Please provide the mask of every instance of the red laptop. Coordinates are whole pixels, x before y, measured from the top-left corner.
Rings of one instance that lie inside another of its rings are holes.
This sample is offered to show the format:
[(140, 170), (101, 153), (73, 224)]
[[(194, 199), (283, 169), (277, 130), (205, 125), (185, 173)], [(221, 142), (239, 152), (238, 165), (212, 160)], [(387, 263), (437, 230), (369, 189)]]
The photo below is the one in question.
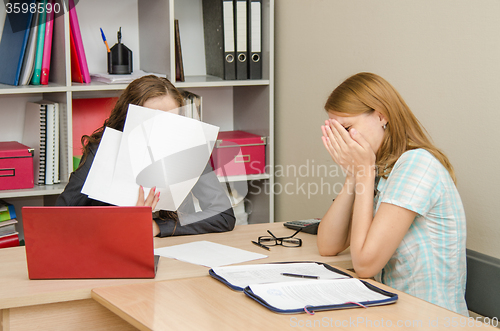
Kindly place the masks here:
[(158, 259), (154, 255), (154, 250), (152, 230), (152, 216), (150, 207), (123, 207), (107, 206), (105, 207), (23, 207), (22, 212), (28, 271), (30, 279), (73, 279), (96, 278), (154, 278)]

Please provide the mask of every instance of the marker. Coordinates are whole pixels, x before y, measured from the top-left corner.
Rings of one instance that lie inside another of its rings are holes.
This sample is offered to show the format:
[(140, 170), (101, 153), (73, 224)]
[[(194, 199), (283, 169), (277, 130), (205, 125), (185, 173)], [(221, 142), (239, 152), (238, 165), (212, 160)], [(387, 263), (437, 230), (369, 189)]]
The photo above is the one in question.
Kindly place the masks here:
[(281, 273), (281, 275), (291, 277), (300, 278), (315, 279), (319, 279), (319, 276), (304, 275), (289, 273)]
[(104, 42), (107, 49), (108, 54), (110, 51), (109, 45), (108, 44), (106, 40), (106, 38), (102, 29), (101, 27), (100, 29), (103, 41)]
[(269, 251), (270, 251), (270, 248), (269, 247), (259, 243), (255, 241), (251, 241), (252, 243), (260, 247)]

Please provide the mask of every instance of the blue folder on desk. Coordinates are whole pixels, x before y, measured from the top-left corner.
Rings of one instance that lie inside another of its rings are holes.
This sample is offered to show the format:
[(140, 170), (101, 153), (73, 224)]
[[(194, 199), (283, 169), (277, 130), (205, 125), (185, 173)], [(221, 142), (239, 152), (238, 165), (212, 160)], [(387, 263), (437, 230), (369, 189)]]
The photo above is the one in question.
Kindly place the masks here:
[[(209, 270), (209, 274), (232, 289), (238, 291), (242, 291), (249, 297), (265, 307), (277, 313), (301, 313), (315, 311), (352, 308), (391, 304), (397, 302), (398, 295), (379, 288), (368, 282), (354, 278), (340, 270), (326, 264), (317, 262), (302, 262), (287, 262), (270, 264), (220, 267)], [(290, 270), (300, 270), (305, 268), (309, 270), (308, 275), (290, 274)], [(291, 281), (275, 278), (280, 275), (285, 276), (299, 276), (300, 280), (291, 278)], [(242, 285), (241, 282), (252, 282), (256, 283)], [(298, 269), (293, 265), (301, 265)]]
[[(22, 67), (27, 44), (29, 37), (33, 14), (29, 9), (25, 14), (21, 9), (19, 13), (16, 13), (12, 9), (11, 13), (7, 13), (0, 43), (0, 83), (11, 85), (19, 86), (19, 80)], [(21, 8), (22, 5), (27, 5), (30, 9), (30, 4), (35, 3), (35, 0), (24, 0), (14, 2)]]

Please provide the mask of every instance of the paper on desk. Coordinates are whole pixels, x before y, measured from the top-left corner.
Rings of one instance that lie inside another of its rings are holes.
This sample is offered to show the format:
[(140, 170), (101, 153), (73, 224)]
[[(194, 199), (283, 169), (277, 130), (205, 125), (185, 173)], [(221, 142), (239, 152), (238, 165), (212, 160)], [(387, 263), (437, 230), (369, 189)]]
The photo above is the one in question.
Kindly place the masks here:
[(256, 253), (220, 244), (207, 241), (197, 241), (168, 247), (156, 248), (153, 254), (176, 259), (182, 261), (205, 266), (212, 268), (259, 259), (266, 258), (266, 255)]
[(160, 199), (155, 210), (177, 210), (198, 180), (205, 168), (216, 140), (219, 128), (193, 119), (158, 110), (154, 110), (130, 104), (123, 132), (106, 128), (88, 176), (82, 189), (83, 193), (94, 199), (119, 206), (132, 206), (136, 204), (139, 190), (139, 185), (143, 185), (146, 195), (151, 187), (156, 187), (156, 192), (160, 192)]
[(359, 302), (383, 300), (389, 297), (371, 290), (361, 283), (360, 279), (351, 278), (349, 279), (325, 280), (310, 280), (301, 282), (297, 281), (282, 283), (273, 283), (250, 285), (252, 292), (263, 299), (271, 306), (281, 309), (301, 309), (307, 306), (319, 306), (341, 304), (349, 302)]
[(305, 262), (301, 263), (290, 263), (268, 264), (244, 265), (230, 266), (213, 268), (213, 271), (219, 276), (223, 278), (228, 282), (233, 285), (243, 288), (251, 284), (271, 283), (278, 282), (301, 281), (306, 281), (306, 278), (300, 279), (283, 276), (282, 273), (288, 273), (304, 275), (316, 276), (322, 279), (334, 279), (349, 278), (348, 276), (340, 274), (328, 269), (323, 265), (312, 262)]

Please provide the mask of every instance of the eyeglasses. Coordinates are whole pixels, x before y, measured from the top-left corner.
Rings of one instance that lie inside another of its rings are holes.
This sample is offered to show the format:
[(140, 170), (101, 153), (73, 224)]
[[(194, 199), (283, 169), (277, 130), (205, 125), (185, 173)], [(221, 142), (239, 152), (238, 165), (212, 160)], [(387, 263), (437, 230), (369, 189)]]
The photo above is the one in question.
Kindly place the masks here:
[(302, 240), (299, 238), (294, 238), (295, 235), (301, 231), (301, 229), (298, 229), (293, 235), (286, 237), (277, 238), (271, 231), (267, 230), (267, 232), (272, 236), (260, 236), (258, 239), (258, 243), (267, 246), (272, 246), (281, 245), (285, 247), (300, 247), (302, 244)]

